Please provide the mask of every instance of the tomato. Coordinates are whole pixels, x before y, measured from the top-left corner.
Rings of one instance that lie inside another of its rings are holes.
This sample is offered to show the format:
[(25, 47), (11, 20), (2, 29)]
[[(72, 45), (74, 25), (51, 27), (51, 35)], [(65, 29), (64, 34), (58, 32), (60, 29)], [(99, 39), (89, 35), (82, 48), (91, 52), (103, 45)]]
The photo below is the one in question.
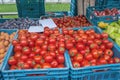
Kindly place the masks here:
[(14, 57), (16, 60), (20, 58), (22, 54), (19, 50), (18, 52), (15, 52)]
[(105, 52), (105, 54), (111, 57), (113, 56), (113, 51), (109, 49), (106, 49)]
[(49, 36), (50, 34), (49, 30), (44, 30), (44, 32), (43, 32), (45, 36)]
[(99, 62), (101, 65), (106, 64), (107, 64), (107, 62), (104, 58), (100, 58), (99, 61)]
[(80, 34), (84, 34), (86, 32), (83, 30), (78, 30), (79, 35)]
[(107, 40), (103, 40), (102, 43), (104, 44), (108, 44), (109, 42), (109, 40), (105, 39)]
[(26, 40), (27, 39), (25, 35), (22, 35), (18, 37), (20, 41), (21, 40)]
[(34, 56), (34, 59), (36, 63), (40, 63), (40, 61), (42, 58), (42, 56), (36, 55), (38, 56)]
[(65, 47), (65, 43), (63, 42), (59, 42), (58, 45), (60, 47)]
[(59, 64), (63, 64), (65, 61), (65, 59), (63, 55), (59, 55), (58, 57), (57, 55), (57, 60)]
[(55, 51), (50, 51), (49, 54), (54, 58), (56, 58), (56, 55)]
[(116, 57), (114, 57), (114, 62), (116, 63), (120, 63), (120, 59)]
[(79, 51), (75, 48), (71, 48), (69, 51), (69, 53), (71, 57), (75, 56), (78, 52)]
[(68, 30), (66, 29), (64, 30), (62, 30), (63, 35), (64, 34), (68, 34)]
[(47, 68), (51, 68), (51, 65), (48, 63), (44, 63), (42, 66), (43, 69)]
[(93, 58), (97, 59), (101, 56), (97, 53), (99, 52), (95, 49), (93, 50), (92, 51)]
[(16, 65), (17, 61), (16, 60), (13, 56), (9, 58), (8, 63), (10, 65)]
[(36, 53), (32, 52), (29, 54), (29, 58), (33, 59), (35, 55), (35, 54)]
[(19, 58), (23, 61), (25, 61), (29, 58), (28, 57), (27, 55), (23, 55)]
[(14, 52), (21, 51), (22, 51), (22, 46), (18, 45), (17, 44), (14, 48)]
[(114, 59), (112, 58), (109, 60), (108, 61), (109, 64), (113, 64), (114, 63)]
[(43, 57), (40, 61), (41, 66), (43, 63), (45, 63), (45, 61)]
[(82, 64), (83, 67), (87, 67), (91, 65), (90, 64), (87, 60), (83, 60), (81, 64)]
[(32, 41), (36, 41), (38, 39), (38, 35), (36, 34), (32, 34), (30, 38), (31, 38)]
[(40, 34), (40, 38), (44, 40), (45, 40), (46, 36), (44, 34)]
[(100, 39), (101, 37), (101, 35), (99, 34), (95, 34), (95, 38), (97, 39)]
[(74, 47), (72, 46), (74, 46), (72, 42), (66, 42), (66, 44), (65, 45), (68, 50), (72, 48)]
[(69, 35), (72, 35), (74, 33), (74, 29), (73, 31), (72, 29), (68, 31)]
[(102, 56), (104, 53), (102, 49), (98, 49), (97, 51), (98, 51), (99, 56)]
[(101, 45), (102, 41), (98, 39), (96, 39), (94, 40), (97, 45)]
[(89, 53), (85, 55), (85, 59), (89, 61), (93, 59), (93, 57), (91, 53)]
[(20, 43), (20, 45), (24, 47), (24, 46), (28, 46), (28, 41), (26, 40), (21, 40)]
[(58, 62), (55, 60), (54, 59), (51, 63), (51, 67), (54, 68), (56, 68), (58, 66)]
[(56, 67), (60, 68), (64, 68), (65, 67), (64, 64), (60, 64)]
[(95, 63), (96, 65), (97, 61), (96, 59), (94, 59), (90, 60), (91, 65), (93, 63)]
[(106, 48), (111, 49), (113, 47), (113, 43), (111, 42), (110, 42), (106, 44)]
[(40, 47), (36, 46), (37, 47), (33, 47), (32, 50), (35, 54), (40, 54), (41, 50)]
[(46, 63), (51, 63), (53, 61), (53, 57), (50, 55), (46, 55), (44, 58)]
[(98, 45), (94, 43), (93, 42), (90, 46), (91, 49), (98, 49)]
[(31, 48), (35, 46), (35, 43), (32, 41), (29, 42), (29, 47), (31, 47)]
[(83, 55), (87, 52), (85, 50), (81, 50), (80, 53), (81, 54)]
[(83, 44), (79, 43), (76, 45), (77, 50), (84, 50), (85, 48), (85, 46)]
[(73, 67), (76, 68), (80, 68), (81, 67), (80, 63), (75, 61), (75, 62), (72, 63)]
[(106, 61), (109, 61), (110, 60), (110, 56), (105, 54), (103, 57)]
[(48, 45), (48, 50), (51, 51), (55, 51), (56, 47), (55, 45), (51, 44)]
[(30, 69), (30, 65), (28, 63), (24, 63), (23, 68), (24, 69)]
[(48, 53), (47, 52), (46, 50), (41, 50), (40, 53), (41, 56), (43, 56)]
[(106, 33), (102, 33), (101, 36), (103, 39), (108, 39), (108, 34)]
[(11, 67), (10, 65), (10, 70), (14, 70), (18, 68), (17, 67), (16, 65), (12, 65)]
[(24, 63), (26, 62), (22, 61), (18, 61), (17, 66), (21, 69), (23, 69)]
[(91, 46), (89, 45), (93, 43), (93, 40), (88, 40), (87, 43), (88, 46)]
[(60, 54), (64, 54), (65, 50), (65, 48), (63, 47), (59, 47), (58, 50), (59, 55)]
[(23, 47), (22, 49), (22, 53), (26, 55), (29, 55), (31, 53), (31, 49), (28, 47)]
[(35, 43), (36, 46), (40, 46), (45, 42), (41, 39), (37, 39), (35, 42)]
[(52, 38), (49, 38), (48, 42), (50, 43), (48, 44), (55, 44), (56, 43), (56, 39)]
[(30, 59), (27, 59), (26, 63), (30, 65), (31, 68), (35, 66), (35, 64), (36, 64), (34, 60)]
[(106, 48), (104, 44), (102, 44), (101, 46), (100, 44), (100, 49), (102, 49), (104, 51)]
[(75, 57), (74, 55), (74, 61), (81, 62), (83, 61), (83, 55), (79, 54), (78, 53)]
[(41, 69), (43, 67), (39, 64), (36, 64), (34, 67), (34, 69)]
[(87, 45), (85, 48), (85, 53), (90, 53), (90, 49)]
[(82, 42), (82, 38), (78, 36), (79, 37), (75, 37), (76, 42), (80, 42), (81, 43)]
[(41, 47), (42, 50), (46, 50), (47, 51), (48, 44), (47, 46), (47, 44), (43, 44)]
[(13, 46), (15, 46), (20, 43), (19, 42), (18, 40), (13, 40), (12, 42)]

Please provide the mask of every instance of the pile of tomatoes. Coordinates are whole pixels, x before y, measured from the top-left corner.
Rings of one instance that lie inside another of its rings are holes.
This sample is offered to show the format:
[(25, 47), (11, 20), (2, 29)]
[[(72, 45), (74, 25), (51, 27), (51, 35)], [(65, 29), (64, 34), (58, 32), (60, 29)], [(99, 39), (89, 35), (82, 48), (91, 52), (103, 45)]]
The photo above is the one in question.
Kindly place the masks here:
[(63, 32), (64, 36), (70, 37), (68, 38), (70, 39), (66, 41), (67, 45), (66, 43), (66, 48), (68, 49), (69, 53), (72, 63), (73, 67), (76, 68), (82, 67), (93, 66), (108, 64), (119, 63), (120, 61), (120, 59), (116, 57), (113, 58), (113, 54), (114, 55), (112, 50), (111, 50), (113, 46), (113, 43), (108, 40), (108, 34), (104, 33), (100, 34), (96, 33), (95, 31), (91, 29), (92, 30), (85, 30), (87, 31), (81, 30), (76, 31), (63, 29)]
[(53, 68), (63, 68), (65, 67), (64, 63), (65, 65), (65, 59), (64, 55), (65, 49), (64, 42), (62, 40), (62, 36), (64, 35), (61, 35), (59, 29), (50, 30), (49, 28), (45, 28), (44, 32), (42, 33), (30, 33), (26, 30), (20, 30), (18, 33), (18, 38), (17, 40), (13, 40), (12, 45), (13, 43), (14, 49), (13, 48), (14, 52), (14, 55), (10, 57), (8, 62), (10, 66), (11, 71), (12, 70), (17, 69), (36, 69)]
[(78, 15), (80, 16), (70, 17), (66, 16), (68, 17), (58, 18), (53, 18), (54, 21), (56, 25), (60, 28), (67, 28), (80, 27), (84, 27), (91, 26), (90, 22), (88, 21), (84, 15), (80, 15)]
[(75, 31), (71, 29), (62, 28), (62, 29), (60, 32), (58, 28), (56, 28), (52, 30), (47, 27), (46, 26), (43, 33), (30, 33), (26, 30), (20, 30), (18, 33), (18, 39), (13, 41), (12, 43), (14, 47), (14, 55), (10, 57), (9, 61), (8, 61), (11, 70), (16, 69), (33, 69), (56, 68), (64, 68), (65, 66), (65, 58), (64, 56), (65, 50), (68, 50), (73, 67), (76, 68), (90, 66), (94, 66), (108, 64), (119, 63), (120, 61), (120, 59), (116, 57), (113, 58), (114, 52), (111, 50), (113, 46), (113, 43), (108, 40), (108, 34), (104, 33), (100, 34), (97, 33), (92, 29), (84, 31), (85, 30), (79, 30)]

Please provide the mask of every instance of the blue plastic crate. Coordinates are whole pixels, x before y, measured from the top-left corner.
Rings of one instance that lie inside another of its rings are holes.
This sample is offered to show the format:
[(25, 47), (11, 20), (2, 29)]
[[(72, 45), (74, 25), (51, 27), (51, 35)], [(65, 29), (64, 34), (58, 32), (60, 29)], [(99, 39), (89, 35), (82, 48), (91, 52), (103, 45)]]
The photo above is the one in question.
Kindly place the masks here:
[[(39, 18), (40, 16), (45, 14), (45, 11), (44, 0), (16, 0), (17, 8), (19, 17), (24, 17), (35, 18)], [(29, 11), (32, 13), (27, 12)], [(36, 11), (37, 11), (37, 12), (36, 13)]]
[[(68, 61), (67, 54), (65, 54), (65, 65), (64, 63), (65, 67), (66, 68), (56, 68), (42, 69), (36, 69), (32, 70), (34, 69), (22, 70), (9, 70), (9, 67), (8, 60), (10, 57), (11, 56), (14, 54), (13, 51), (13, 46), (12, 44), (9, 50), (7, 59), (5, 61), (4, 65), (2, 69), (2, 72), (4, 80), (39, 80), (37, 79), (44, 80), (68, 80), (69, 74), (69, 65)], [(41, 76), (32, 76), (30, 75), (35, 75), (33, 74), (43, 75)]]
[[(8, 54), (10, 47), (9, 45), (8, 51), (7, 51), (2, 63), (0, 65), (0, 80), (4, 80), (3, 79), (1, 71), (6, 59), (8, 56), (7, 52)], [(0, 32), (5, 32), (9, 34), (13, 34), (11, 33), (16, 32), (17, 34), (17, 30), (12, 29), (14, 30), (2, 29), (0, 29)], [(11, 44), (10, 43), (10, 45), (11, 45)]]
[[(107, 6), (98, 7), (100, 6), (94, 6), (92, 7), (88, 7), (87, 10), (86, 16), (89, 21), (93, 23), (93, 24), (97, 26), (97, 24), (101, 21), (107, 22), (108, 23), (118, 20), (119, 16), (120, 15), (110, 16), (104, 16), (100, 17), (95, 15), (94, 12), (95, 10), (102, 11), (107, 8), (111, 9), (115, 7), (112, 6), (111, 7), (109, 6), (110, 7)], [(119, 5), (118, 7), (116, 7), (114, 8), (120, 9)]]
[[(70, 67), (70, 76), (71, 80), (118, 80), (120, 68), (120, 64), (109, 64), (97, 66), (84, 67), (78, 68), (73, 68), (72, 63), (70, 59), (70, 56), (68, 55), (69, 62), (70, 64), (69, 63)], [(96, 31), (94, 32), (101, 33), (100, 28), (96, 27), (86, 27), (84, 28), (77, 28), (73, 30), (76, 30), (81, 29), (86, 30), (93, 29)], [(120, 59), (120, 53), (114, 45), (112, 49), (114, 53), (114, 57), (119, 57)], [(69, 53), (67, 52), (66, 52), (67, 54)]]

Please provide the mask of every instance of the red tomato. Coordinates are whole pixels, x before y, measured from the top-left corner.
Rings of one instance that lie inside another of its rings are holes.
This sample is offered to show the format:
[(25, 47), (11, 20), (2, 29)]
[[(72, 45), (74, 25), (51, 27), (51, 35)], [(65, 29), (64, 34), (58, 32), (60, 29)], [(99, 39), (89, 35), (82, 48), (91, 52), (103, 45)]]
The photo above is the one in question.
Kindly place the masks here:
[(64, 54), (65, 50), (65, 48), (63, 47), (59, 47), (58, 50), (59, 55), (60, 54)]
[(24, 46), (28, 46), (28, 41), (26, 40), (21, 40), (20, 43), (20, 45), (24, 47)]
[(90, 64), (87, 60), (83, 60), (81, 64), (82, 64), (83, 67), (87, 67), (91, 65)]
[(16, 65), (17, 61), (13, 56), (9, 58), (8, 63), (10, 65)]
[(107, 40), (103, 40), (102, 43), (104, 44), (108, 44), (109, 42), (109, 40), (105, 39)]
[(48, 40), (49, 44), (55, 44), (56, 43), (56, 39), (52, 38), (49, 38), (49, 42)]
[(56, 55), (55, 51), (50, 51), (49, 54), (54, 58), (56, 58)]
[(106, 49), (105, 52), (105, 54), (111, 57), (113, 56), (113, 51), (109, 49)]
[(17, 67), (16, 65), (12, 65), (11, 67), (10, 65), (10, 70), (14, 70), (18, 68)]
[(60, 68), (64, 68), (65, 67), (64, 64), (60, 64), (56, 67)]
[(48, 53), (47, 52), (46, 50), (45, 50), (41, 50), (40, 55), (43, 56)]
[(73, 35), (74, 31), (74, 29), (73, 31), (72, 29), (68, 31), (69, 35)]
[(114, 62), (116, 63), (120, 63), (120, 59), (116, 57), (114, 57)]
[(22, 53), (26, 55), (29, 55), (31, 53), (31, 49), (28, 47), (23, 47), (22, 49)]
[(17, 66), (21, 69), (23, 69), (23, 66), (25, 62), (23, 61), (18, 61)]
[(75, 61), (72, 63), (74, 68), (80, 68), (81, 66), (79, 62)]
[(49, 36), (50, 34), (49, 30), (44, 30), (44, 34), (45, 36)]
[(30, 65), (28, 63), (24, 63), (23, 68), (24, 69), (30, 69)]
[(100, 58), (99, 61), (99, 62), (101, 65), (106, 64), (107, 64), (107, 62), (104, 58)]
[(81, 62), (83, 61), (83, 55), (79, 54), (78, 53), (75, 57), (74, 55), (74, 61)]
[(38, 39), (38, 35), (36, 34), (32, 34), (30, 38), (31, 38), (32, 41), (36, 41)]
[(98, 45), (94, 43), (93, 42), (90, 46), (91, 49), (98, 49)]
[(53, 57), (50, 55), (46, 55), (44, 58), (46, 63), (51, 63), (53, 61)]
[(42, 58), (42, 56), (34, 56), (34, 59), (36, 63), (40, 63), (40, 61)]
[(26, 61), (28, 58), (28, 56), (26, 55), (22, 55), (20, 59), (23, 61)]
[(13, 40), (12, 42), (13, 46), (15, 46), (20, 42), (17, 40)]
[(43, 69), (47, 68), (51, 68), (51, 65), (48, 63), (44, 63), (42, 66)]
[(34, 67), (34, 69), (41, 69), (43, 67), (39, 64), (36, 64)]
[(43, 40), (39, 38), (39, 39), (36, 40), (35, 43), (36, 46), (40, 46), (45, 42)]
[(32, 50), (35, 54), (40, 54), (41, 50), (40, 47), (36, 46), (37, 47), (33, 47)]
[(68, 50), (72, 48), (74, 47), (72, 46), (74, 46), (72, 42), (66, 42), (66, 44), (65, 45)]
[(47, 51), (48, 44), (47, 46), (47, 44), (43, 44), (41, 47), (42, 50), (46, 50)]
[(101, 46), (100, 44), (100, 49), (102, 49), (104, 51), (106, 48), (104, 44), (102, 44)]
[(18, 52), (15, 52), (14, 57), (16, 60), (20, 58), (22, 54), (19, 50)]
[(69, 51), (70, 56), (73, 57), (78, 53), (77, 49), (75, 48), (71, 48)]
[(108, 61), (109, 64), (113, 64), (114, 63), (114, 59), (112, 58), (109, 60)]
[(95, 38), (97, 39), (100, 39), (101, 37), (101, 35), (99, 34), (95, 34)]
[(77, 50), (84, 50), (85, 48), (84, 44), (78, 43), (76, 46)]
[(97, 53), (99, 52), (95, 49), (93, 50), (92, 51), (93, 58), (97, 59), (101, 56)]
[(35, 46), (35, 43), (32, 41), (29, 42), (29, 47), (31, 47), (31, 48)]
[(65, 60), (65, 59), (63, 55), (59, 55), (58, 57), (57, 55), (57, 60), (59, 64), (64, 64)]
[(97, 61), (96, 59), (94, 59), (90, 60), (91, 65), (93, 63), (95, 63), (96, 65)]
[(55, 60), (54, 59), (51, 63), (52, 68), (56, 68), (58, 66), (58, 62)]
[(17, 44), (14, 48), (14, 52), (21, 51), (22, 51), (22, 46), (18, 45)]
[(35, 54), (36, 53), (32, 52), (29, 54), (29, 58), (33, 59), (35, 55)]
[(30, 59), (27, 59), (26, 63), (30, 65), (31, 68), (35, 66), (35, 64), (36, 64), (34, 60)]
[(55, 45), (51, 44), (48, 45), (48, 50), (51, 51), (55, 51), (56, 47)]
[(88, 46), (90, 46), (90, 44), (93, 44), (93, 40), (88, 40), (87, 43)]
[(92, 54), (89, 53), (85, 55), (85, 59), (89, 61), (93, 59), (93, 58)]
[(113, 47), (113, 43), (111, 42), (110, 42), (106, 44), (106, 48), (111, 49)]
[(110, 60), (110, 56), (105, 54), (103, 57), (106, 61), (109, 61)]
[(106, 33), (102, 33), (101, 35), (103, 39), (108, 39), (108, 34)]

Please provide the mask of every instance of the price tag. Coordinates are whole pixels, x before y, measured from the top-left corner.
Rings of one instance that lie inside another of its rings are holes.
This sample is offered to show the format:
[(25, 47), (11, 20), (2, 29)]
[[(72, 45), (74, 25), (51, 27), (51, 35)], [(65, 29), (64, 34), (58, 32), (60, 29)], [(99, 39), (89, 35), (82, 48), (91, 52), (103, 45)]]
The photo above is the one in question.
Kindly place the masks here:
[(46, 19), (42, 20), (39, 20), (39, 22), (41, 25), (42, 27), (43, 25), (43, 28), (47, 26), (51, 29), (52, 29), (56, 27), (57, 27), (57, 26), (52, 19)]
[(41, 26), (30, 26), (30, 29), (29, 27), (28, 32), (43, 32), (44, 30), (45, 29)]

